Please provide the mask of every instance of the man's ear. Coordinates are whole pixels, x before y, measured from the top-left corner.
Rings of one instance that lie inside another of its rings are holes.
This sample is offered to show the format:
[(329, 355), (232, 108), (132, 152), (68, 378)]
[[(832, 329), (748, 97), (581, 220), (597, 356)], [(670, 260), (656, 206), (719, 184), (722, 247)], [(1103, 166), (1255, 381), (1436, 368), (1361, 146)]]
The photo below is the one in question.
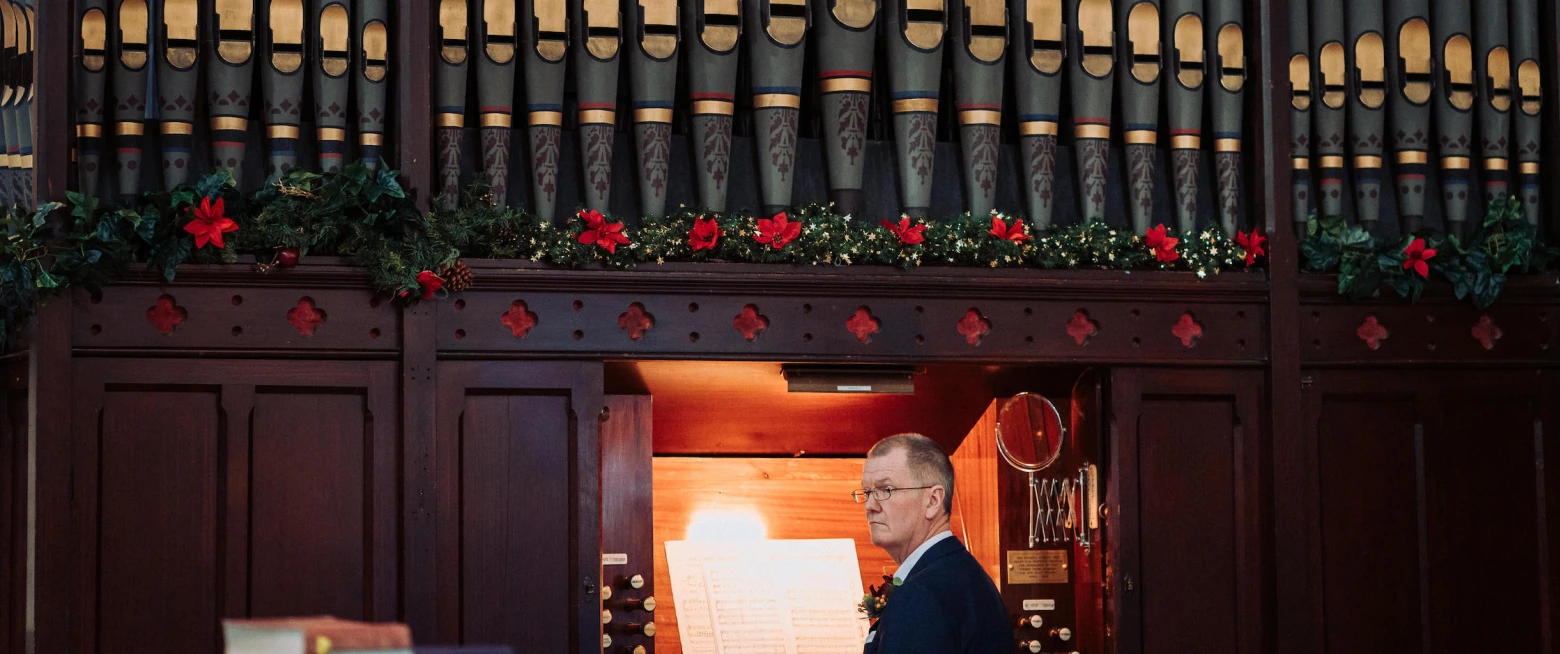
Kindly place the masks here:
[(942, 514), (942, 510), (943, 500), (947, 490), (941, 485), (936, 485), (928, 489), (927, 493), (923, 496), (926, 500), (923, 510), (924, 515), (929, 519), (934, 519)]

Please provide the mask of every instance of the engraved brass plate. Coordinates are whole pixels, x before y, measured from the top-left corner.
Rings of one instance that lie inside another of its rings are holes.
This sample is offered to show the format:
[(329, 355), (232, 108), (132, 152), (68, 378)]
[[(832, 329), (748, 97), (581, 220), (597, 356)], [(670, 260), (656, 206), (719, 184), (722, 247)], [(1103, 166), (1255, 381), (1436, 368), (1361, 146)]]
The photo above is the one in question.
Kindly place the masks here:
[(638, 4), (642, 8), (641, 45), (645, 52), (656, 59), (665, 59), (675, 54), (678, 41), (677, 36), (678, 18), (676, 0), (638, 0)]
[(853, 29), (863, 29), (871, 25), (876, 16), (877, 6), (876, 0), (823, 0), (833, 2), (831, 13), (838, 22)]
[(1442, 63), (1446, 71), (1447, 80), (1446, 89), (1450, 105), (1460, 110), (1469, 110), (1473, 104), (1474, 92), (1472, 47), (1466, 35), (1456, 35), (1448, 39), (1444, 47)]
[(1227, 91), (1236, 92), (1241, 90), (1245, 78), (1243, 33), (1240, 24), (1228, 23), (1221, 28), (1218, 35), (1219, 73), (1220, 83)]
[(1520, 63), (1517, 70), (1517, 79), (1521, 94), (1521, 103), (1520, 107), (1523, 113), (1532, 116), (1537, 116), (1540, 111), (1542, 102), (1541, 87), (1541, 76), (1540, 67), (1537, 61), (1530, 59)]
[(1064, 58), (1063, 39), (1063, 15), (1062, 0), (1025, 0), (1027, 4), (1027, 17), (1032, 35), (1030, 46), (1030, 63), (1037, 71), (1052, 76), (1061, 70)]
[(925, 50), (931, 50), (940, 47), (946, 28), (946, 22), (944, 0), (906, 0), (904, 7), (903, 33), (906, 40), (916, 47)]
[(1359, 101), (1363, 106), (1373, 109), (1382, 107), (1385, 99), (1385, 65), (1384, 42), (1378, 33), (1371, 32), (1360, 35), (1355, 44), (1355, 63), (1358, 82)]
[(468, 27), (469, 20), (467, 0), (440, 0), (439, 19), (441, 31), (441, 57), (450, 64), (457, 65), (464, 63), (467, 57)]
[[(130, 70), (138, 70), (145, 66), (148, 59), (149, 19), (148, 8), (145, 0), (125, 0), (120, 4), (118, 13), (120, 34), (120, 58), (123, 65)], [(7, 47), (15, 47), (17, 35), (14, 28), (7, 33)], [(8, 8), (6, 20), (14, 26), (18, 20), (14, 16), (15, 8)]]
[(377, 82), (383, 81), (386, 77), (388, 72), (388, 37), (386, 25), (381, 21), (376, 20), (365, 24), (361, 38), (364, 77), (370, 81)]
[(1112, 8), (1109, 0), (1078, 0), (1078, 19), (1083, 51), (1081, 65), (1084, 71), (1095, 77), (1103, 77), (1110, 74), (1113, 67), (1114, 52), (1113, 47)]
[(1185, 87), (1191, 89), (1200, 88), (1205, 75), (1205, 55), (1203, 40), (1203, 26), (1200, 16), (1193, 14), (1185, 14), (1176, 23), (1174, 34), (1178, 66), (1177, 79)]
[(103, 10), (96, 8), (89, 10), (82, 15), (80, 31), (82, 63), (85, 69), (92, 72), (101, 72), (106, 64), (106, 53), (107, 35), (106, 16)]
[(557, 62), (562, 60), (567, 50), (568, 15), (565, 0), (534, 0), (532, 9), (535, 28), (533, 39), (536, 54), (546, 62)]
[(738, 0), (703, 0), (705, 21), (700, 36), (705, 46), (714, 52), (725, 53), (732, 51), (735, 47), (740, 35)]
[(1006, 23), (1007, 9), (1005, 0), (963, 0), (968, 19), (967, 24), (967, 48), (974, 58), (985, 63), (993, 63), (999, 61), (1006, 46), (1007, 27)]
[(188, 69), (196, 63), (199, 45), (198, 23), (199, 9), (196, 0), (166, 0), (163, 8), (164, 30), (164, 53), (166, 61), (176, 69)]
[(586, 42), (587, 51), (597, 59), (608, 60), (616, 57), (621, 39), (619, 19), (620, 15), (617, 4), (614, 0), (583, 0), (583, 6), (587, 31)]
[(1490, 106), (1498, 111), (1504, 112), (1509, 109), (1511, 102), (1511, 70), (1509, 53), (1504, 46), (1497, 46), (1488, 52), (1486, 65), (1487, 87)]
[(1406, 99), (1415, 104), (1423, 104), (1430, 99), (1432, 91), (1431, 37), (1429, 27), (1423, 18), (1414, 18), (1404, 23), (1399, 33), (1399, 64), (1402, 70), (1401, 91)]
[(800, 43), (805, 36), (807, 24), (805, 0), (765, 0), (760, 3), (768, 7), (766, 32), (774, 42), (781, 45), (790, 46)]
[(291, 73), (300, 69), (303, 62), (304, 26), (304, 14), (301, 0), (271, 0), (269, 7), (272, 61), (273, 68), (280, 72)]
[(1292, 105), (1294, 109), (1303, 111), (1309, 109), (1311, 102), (1311, 83), (1309, 58), (1303, 53), (1298, 53), (1292, 57), (1289, 65), (1292, 99)]
[(217, 53), (226, 62), (236, 65), (248, 62), (253, 52), (253, 0), (217, 0), (215, 11), (217, 23)]
[(512, 61), (516, 48), (515, 42), (516, 30), (516, 15), (515, 0), (483, 0), (484, 36), (484, 51), (490, 60), (499, 64), (506, 64)]
[(1321, 77), (1322, 96), (1323, 104), (1330, 108), (1341, 108), (1344, 102), (1346, 89), (1345, 74), (1346, 67), (1343, 47), (1341, 43), (1334, 41), (1323, 45), (1320, 52), (1319, 70)]
[(1160, 19), (1158, 7), (1149, 2), (1140, 2), (1132, 8), (1128, 16), (1127, 34), (1131, 59), (1129, 63), (1129, 69), (1135, 80), (1144, 83), (1153, 83), (1158, 79), (1160, 72), (1160, 60), (1161, 48), (1159, 23)]
[(345, 74), (349, 66), (349, 38), (350, 30), (348, 13), (344, 5), (332, 4), (325, 7), (320, 16), (318, 28), (320, 43), (321, 69), (330, 77), (338, 77)]
[(1065, 584), (1069, 582), (1068, 559), (1067, 550), (1007, 550), (1008, 584)]

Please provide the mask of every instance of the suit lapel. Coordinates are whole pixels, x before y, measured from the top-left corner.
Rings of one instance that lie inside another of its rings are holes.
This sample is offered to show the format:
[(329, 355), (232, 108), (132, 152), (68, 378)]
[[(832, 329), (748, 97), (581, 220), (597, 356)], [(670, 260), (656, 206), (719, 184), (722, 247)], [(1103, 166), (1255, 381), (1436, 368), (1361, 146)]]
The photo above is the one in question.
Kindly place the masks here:
[(964, 549), (963, 545), (958, 541), (957, 537), (948, 537), (934, 545), (923, 553), (906, 579), (906, 583), (923, 572), (934, 562)]

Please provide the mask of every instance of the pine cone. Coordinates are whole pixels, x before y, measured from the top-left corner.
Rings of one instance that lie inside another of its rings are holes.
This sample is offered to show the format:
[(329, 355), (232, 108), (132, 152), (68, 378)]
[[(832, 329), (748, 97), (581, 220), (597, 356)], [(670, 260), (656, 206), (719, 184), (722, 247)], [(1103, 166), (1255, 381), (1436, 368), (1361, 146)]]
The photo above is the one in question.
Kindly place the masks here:
[(444, 266), (441, 270), (439, 276), (445, 280), (445, 288), (452, 292), (461, 292), (470, 288), (473, 280), (473, 272), (463, 260), (458, 260), (455, 264)]

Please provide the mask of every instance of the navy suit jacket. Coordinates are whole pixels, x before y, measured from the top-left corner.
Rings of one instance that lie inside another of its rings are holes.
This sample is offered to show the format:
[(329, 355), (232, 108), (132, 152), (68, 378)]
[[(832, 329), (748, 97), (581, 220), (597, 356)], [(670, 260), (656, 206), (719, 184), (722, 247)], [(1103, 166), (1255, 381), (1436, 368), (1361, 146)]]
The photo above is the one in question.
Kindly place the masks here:
[(1015, 651), (1013, 632), (1005, 605), (995, 585), (976, 560), (956, 538), (946, 538), (927, 550), (900, 586), (893, 590), (871, 637), (864, 647), (864, 654), (1003, 654)]

